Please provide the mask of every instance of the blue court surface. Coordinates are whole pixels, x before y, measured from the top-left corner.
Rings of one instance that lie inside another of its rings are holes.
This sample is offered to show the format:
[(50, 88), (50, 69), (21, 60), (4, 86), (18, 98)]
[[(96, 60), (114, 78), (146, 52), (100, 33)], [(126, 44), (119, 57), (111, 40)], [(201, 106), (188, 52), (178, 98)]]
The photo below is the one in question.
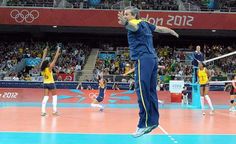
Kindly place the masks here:
[(181, 134), (176, 135), (172, 135), (172, 136), (160, 134), (158, 135), (146, 135), (142, 137), (138, 138), (134, 138), (129, 134), (93, 134), (59, 133), (35, 133), (13, 132), (1, 132), (0, 135), (0, 143), (3, 144), (132, 144), (154, 144), (158, 143), (163, 144), (177, 144), (175, 143), (184, 144), (198, 144), (202, 143), (207, 144), (223, 144), (221, 143), (230, 144), (235, 144), (236, 139), (236, 135), (179, 135)]

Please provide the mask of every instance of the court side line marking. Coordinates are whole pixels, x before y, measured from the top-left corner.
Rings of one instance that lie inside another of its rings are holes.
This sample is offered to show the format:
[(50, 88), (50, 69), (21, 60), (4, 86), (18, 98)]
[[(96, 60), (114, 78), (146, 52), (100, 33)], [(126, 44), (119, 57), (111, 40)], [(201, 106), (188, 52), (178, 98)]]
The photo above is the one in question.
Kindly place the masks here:
[(27, 133), (44, 134), (75, 134), (90, 135), (131, 135), (131, 133), (93, 133), (87, 132), (89, 133), (74, 132), (67, 132), (51, 131), (13, 131), (15, 130), (11, 131), (1, 131), (0, 129), (0, 133), (25, 133), (29, 134)]
[(159, 125), (158, 127), (159, 127), (161, 131), (169, 137), (171, 141), (175, 142), (173, 143), (178, 143), (178, 141), (170, 135), (169, 134), (164, 128)]
[[(87, 133), (71, 132), (57, 132), (47, 131), (49, 132), (45, 131), (37, 131), (39, 132), (35, 131), (0, 131), (0, 133), (31, 133), (35, 134), (33, 133), (40, 134), (75, 134), (94, 135), (92, 134), (97, 135), (132, 135), (129, 133)], [(232, 133), (233, 134), (223, 134), (225, 133), (217, 134), (212, 133), (206, 134), (199, 133), (193, 134), (186, 134), (188, 133), (184, 134), (185, 135), (216, 135), (220, 136), (224, 135), (228, 136), (228, 135), (232, 136), (236, 136), (236, 134)], [(157, 134), (148, 134), (151, 135), (159, 135)], [(158, 134), (161, 135), (165, 135), (163, 134)], [(179, 133), (178, 135), (180, 135)]]

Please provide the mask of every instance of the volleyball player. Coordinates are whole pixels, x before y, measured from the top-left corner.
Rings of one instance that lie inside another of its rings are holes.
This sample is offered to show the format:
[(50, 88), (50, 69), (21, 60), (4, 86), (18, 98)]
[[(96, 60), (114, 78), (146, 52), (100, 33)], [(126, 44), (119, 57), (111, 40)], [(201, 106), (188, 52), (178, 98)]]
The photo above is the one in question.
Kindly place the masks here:
[(99, 83), (98, 89), (99, 93), (98, 96), (92, 96), (91, 99), (92, 97), (92, 101), (91, 105), (92, 107), (96, 107), (100, 108), (100, 111), (103, 111), (104, 110), (104, 106), (103, 106), (100, 104), (104, 99), (106, 87), (107, 81), (102, 77), (104, 76), (98, 76), (98, 85)]
[(40, 65), (41, 71), (42, 77), (43, 75), (44, 92), (44, 96), (42, 102), (41, 112), (41, 116), (45, 116), (47, 115), (46, 110), (46, 105), (49, 98), (49, 94), (51, 93), (52, 97), (53, 113), (52, 114), (56, 116), (58, 115), (57, 106), (57, 95), (56, 88), (53, 76), (53, 70), (52, 70), (55, 65), (58, 58), (60, 54), (60, 48), (61, 47), (57, 46), (57, 50), (53, 60), (50, 64), (49, 60), (45, 60), (46, 54), (47, 56), (48, 46), (44, 49), (43, 54), (43, 56), (42, 61)]
[(206, 99), (206, 101), (207, 101), (209, 105), (211, 110), (210, 113), (210, 114), (214, 114), (214, 109), (210, 98), (208, 94), (209, 88), (209, 80), (210, 74), (209, 72), (203, 63), (199, 62), (199, 68), (197, 72), (198, 74), (198, 79), (200, 86), (200, 90), (201, 98), (200, 103), (201, 101), (202, 114), (205, 115), (204, 106), (204, 99)]
[(236, 95), (236, 75), (234, 75), (231, 84), (232, 82), (232, 87), (230, 93), (230, 106), (229, 111), (231, 112), (235, 112), (236, 110), (235, 109), (236, 101), (235, 103)]

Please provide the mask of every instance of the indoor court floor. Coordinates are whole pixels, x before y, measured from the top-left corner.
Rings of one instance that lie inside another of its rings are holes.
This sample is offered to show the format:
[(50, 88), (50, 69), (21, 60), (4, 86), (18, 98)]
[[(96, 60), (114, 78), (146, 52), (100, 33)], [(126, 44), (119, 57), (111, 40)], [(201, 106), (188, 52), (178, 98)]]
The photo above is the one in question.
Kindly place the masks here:
[[(165, 104), (160, 106), (160, 126), (151, 133), (138, 138), (133, 138), (132, 134), (136, 129), (138, 117), (138, 107), (135, 101), (135, 95), (129, 95), (129, 92), (113, 93), (109, 94), (104, 102), (105, 110), (102, 112), (95, 108), (90, 108), (89, 99), (85, 96), (83, 96), (83, 92), (77, 91), (77, 95), (69, 94), (58, 95), (58, 108), (61, 116), (54, 116), (51, 114), (52, 108), (49, 102), (47, 112), (48, 114), (45, 118), (40, 116), (41, 105), (40, 98), (24, 96), (20, 101), (14, 102), (4, 101), (6, 102), (0, 102), (0, 144), (159, 144), (204, 144), (235, 144), (236, 140), (236, 112), (229, 112), (227, 102), (228, 97), (224, 96), (216, 99), (217, 95), (226, 95), (222, 92), (216, 93), (212, 93), (212, 100), (216, 110), (214, 115), (210, 115), (208, 111), (205, 116), (203, 116), (201, 110), (192, 108), (187, 106), (183, 107), (178, 103), (170, 103), (168, 98), (164, 94), (160, 94), (159, 98), (165, 100)], [(71, 90), (70, 91), (75, 92), (75, 90)], [(76, 96), (78, 99), (74, 100)]]

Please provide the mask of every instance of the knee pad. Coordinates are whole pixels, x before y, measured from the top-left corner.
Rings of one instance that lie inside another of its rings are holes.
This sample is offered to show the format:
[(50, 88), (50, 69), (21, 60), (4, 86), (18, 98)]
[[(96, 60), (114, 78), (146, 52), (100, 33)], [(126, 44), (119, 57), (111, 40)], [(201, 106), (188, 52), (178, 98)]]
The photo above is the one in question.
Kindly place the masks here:
[(230, 103), (233, 104), (234, 102), (234, 100), (230, 100)]

